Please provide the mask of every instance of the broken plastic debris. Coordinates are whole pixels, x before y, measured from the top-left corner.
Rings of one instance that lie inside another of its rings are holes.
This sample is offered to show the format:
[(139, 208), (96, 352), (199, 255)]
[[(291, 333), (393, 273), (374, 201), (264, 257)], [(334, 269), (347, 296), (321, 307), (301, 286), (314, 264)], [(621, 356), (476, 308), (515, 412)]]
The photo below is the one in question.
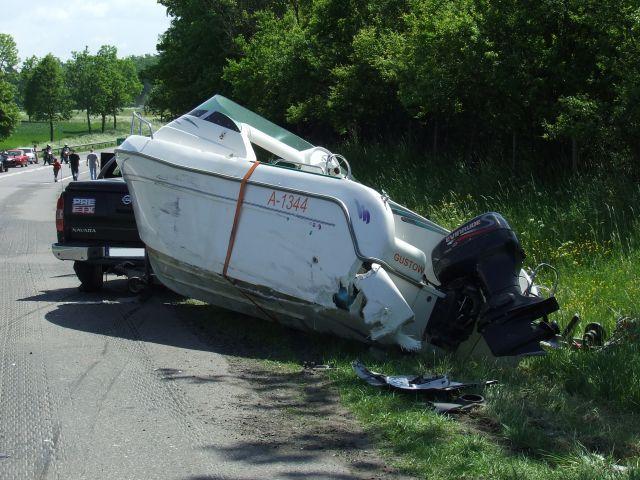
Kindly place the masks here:
[(484, 397), (476, 394), (464, 394), (448, 402), (440, 401), (428, 402), (428, 405), (433, 408), (437, 412), (442, 414), (459, 413), (484, 405)]
[(332, 365), (328, 364), (317, 364), (316, 362), (312, 361), (305, 361), (302, 365), (303, 369), (312, 370), (329, 370), (334, 368)]
[(481, 382), (473, 382), (469, 383), (452, 381), (447, 375), (434, 376), (430, 377), (422, 375), (409, 375), (389, 376), (379, 373), (370, 371), (361, 361), (357, 360), (352, 363), (352, 367), (358, 377), (362, 379), (372, 386), (381, 387), (385, 386), (395, 389), (405, 391), (418, 391), (427, 392), (432, 391), (451, 392), (471, 387), (482, 387), (496, 383), (496, 380)]

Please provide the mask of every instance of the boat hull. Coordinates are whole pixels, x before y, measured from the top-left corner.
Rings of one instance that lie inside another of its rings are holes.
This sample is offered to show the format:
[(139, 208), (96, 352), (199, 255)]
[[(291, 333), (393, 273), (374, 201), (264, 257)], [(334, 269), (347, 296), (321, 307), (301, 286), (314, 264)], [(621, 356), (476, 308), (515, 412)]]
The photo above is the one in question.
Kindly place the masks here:
[[(436, 299), (444, 294), (395, 270), (383, 258), (395, 258), (394, 215), (378, 193), (360, 184), (267, 166), (260, 166), (247, 184), (243, 203), (238, 203), (241, 177), (232, 175), (233, 167), (224, 172), (201, 169), (183, 164), (184, 158), (162, 159), (130, 149), (117, 151), (118, 161), (131, 193), (140, 236), (147, 246), (154, 271), (162, 283), (178, 293), (229, 309), (276, 321), (295, 328), (331, 333), (342, 337), (394, 345), (413, 350), (421, 348), (424, 331)], [(347, 203), (350, 196), (356, 205), (367, 205), (368, 222), (353, 218)], [(241, 173), (250, 162), (243, 162), (236, 171)], [(233, 240), (231, 233), (237, 215), (237, 229)], [(342, 303), (335, 299), (340, 295), (346, 296)]]
[(269, 289), (243, 283), (231, 281), (222, 276), (176, 260), (149, 248), (148, 253), (154, 273), (165, 286), (175, 292), (228, 310), (274, 322), (303, 331), (326, 333), (367, 343), (372, 342), (369, 335), (370, 327), (348, 312), (332, 309), (291, 298)]

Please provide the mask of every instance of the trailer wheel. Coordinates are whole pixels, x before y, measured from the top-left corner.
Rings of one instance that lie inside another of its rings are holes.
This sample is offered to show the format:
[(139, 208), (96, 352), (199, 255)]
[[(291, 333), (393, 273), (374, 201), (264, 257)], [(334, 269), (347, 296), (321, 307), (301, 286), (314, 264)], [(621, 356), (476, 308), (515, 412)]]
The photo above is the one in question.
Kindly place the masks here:
[(101, 265), (87, 263), (80, 261), (74, 261), (74, 270), (81, 283), (80, 289), (86, 292), (94, 292), (100, 290), (103, 285), (103, 270)]

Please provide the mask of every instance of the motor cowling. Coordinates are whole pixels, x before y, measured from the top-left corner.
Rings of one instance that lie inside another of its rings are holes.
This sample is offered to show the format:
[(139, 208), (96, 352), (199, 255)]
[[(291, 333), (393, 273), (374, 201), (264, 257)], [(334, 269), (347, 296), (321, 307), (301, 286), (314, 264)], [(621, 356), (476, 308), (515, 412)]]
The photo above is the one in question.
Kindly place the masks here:
[[(519, 278), (525, 254), (515, 234), (505, 219), (498, 213), (490, 212), (476, 217), (447, 235), (432, 251), (432, 261), (434, 272), (447, 295), (439, 309), (434, 309), (434, 317), (427, 327), (427, 334), (435, 339), (434, 343), (453, 348), (471, 334), (475, 324), (494, 355), (498, 356), (536, 353), (540, 351), (539, 341), (552, 339), (556, 331), (546, 322), (532, 323), (537, 319), (544, 318), (559, 308), (555, 297), (543, 298), (522, 294)], [(460, 308), (467, 302), (466, 308)]]

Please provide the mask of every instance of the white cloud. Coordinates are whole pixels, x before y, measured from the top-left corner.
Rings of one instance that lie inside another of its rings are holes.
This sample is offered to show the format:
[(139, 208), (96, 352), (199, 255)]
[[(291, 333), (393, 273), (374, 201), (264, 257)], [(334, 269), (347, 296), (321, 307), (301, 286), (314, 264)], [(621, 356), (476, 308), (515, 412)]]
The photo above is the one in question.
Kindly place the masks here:
[(108, 4), (102, 2), (90, 3), (79, 1), (75, 11), (82, 15), (87, 15), (92, 16), (98, 18), (106, 18), (108, 13), (109, 13), (110, 7)]
[(68, 9), (60, 8), (38, 7), (34, 10), (33, 14), (36, 19), (44, 21), (67, 21), (70, 17), (70, 13)]
[(0, 33), (8, 33), (12, 35), (17, 44), (20, 56), (22, 60), (32, 55), (42, 56), (52, 53), (64, 60), (69, 59), (72, 51), (81, 51), (86, 45), (94, 53), (101, 45), (108, 44), (116, 46), (121, 56), (134, 54), (155, 53), (158, 36), (168, 28), (170, 21), (166, 14), (166, 9), (153, 0), (0, 0), (2, 16), (12, 20), (0, 22)]

